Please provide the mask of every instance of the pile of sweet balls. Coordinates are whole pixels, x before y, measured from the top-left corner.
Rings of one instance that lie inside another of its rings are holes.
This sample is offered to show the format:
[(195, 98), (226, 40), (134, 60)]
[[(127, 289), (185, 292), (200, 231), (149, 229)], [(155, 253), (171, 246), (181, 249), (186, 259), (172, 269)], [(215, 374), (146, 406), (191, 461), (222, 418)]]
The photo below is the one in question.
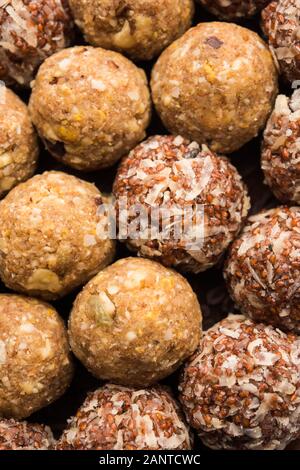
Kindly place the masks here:
[[(283, 449), (300, 435), (300, 321), (300, 107), (300, 91), (278, 97), (278, 75), (289, 86), (300, 80), (300, 2), (296, 0), (209, 0), (199, 0), (217, 19), (191, 27), (195, 6), (193, 0), (68, 0), (0, 0), (0, 157), (0, 278), (8, 290), (0, 296), (0, 449), (192, 449), (194, 430), (206, 446), (215, 449)], [(176, 210), (179, 216), (189, 209), (195, 222), (202, 211), (201, 222), (189, 228), (190, 239), (202, 229), (201, 243), (190, 245), (189, 240), (174, 236), (179, 225), (176, 216), (171, 220), (169, 236), (149, 235), (128, 223), (127, 235), (121, 239), (136, 256), (115, 260), (116, 242), (108, 235), (109, 213), (100, 209), (111, 200), (119, 216), (123, 199), (127, 201), (130, 221), (136, 221), (132, 209), (137, 203), (148, 215), (161, 207)], [(21, 421), (61, 397), (70, 385), (74, 369), (71, 351), (99, 382), (99, 389), (92, 391), (57, 440), (47, 426)], [(241, 314), (232, 314), (202, 333), (202, 316), (197, 297), (182, 273), (200, 273), (218, 264), (226, 252), (224, 274), (231, 297)], [(268, 184), (282, 205), (247, 218), (251, 204), (245, 184), (227, 156), (263, 132), (261, 165)], [(102, 194), (96, 186), (85, 181), (85, 173), (112, 166), (119, 161), (112, 195)], [(56, 300), (81, 287), (66, 326), (55, 309), (47, 302)], [(42, 144), (51, 156), (66, 165), (66, 172), (52, 171), (34, 175)], [(167, 133), (146, 138), (151, 117), (152, 101)], [(256, 14), (261, 14), (262, 37), (235, 23)], [(181, 367), (177, 392), (157, 383)], [(88, 46), (74, 46), (74, 23), (82, 32)], [(150, 83), (138, 63), (154, 59)], [(26, 88), (31, 90), (28, 107), (19, 97)], [(67, 166), (82, 172), (82, 179), (67, 174)]]

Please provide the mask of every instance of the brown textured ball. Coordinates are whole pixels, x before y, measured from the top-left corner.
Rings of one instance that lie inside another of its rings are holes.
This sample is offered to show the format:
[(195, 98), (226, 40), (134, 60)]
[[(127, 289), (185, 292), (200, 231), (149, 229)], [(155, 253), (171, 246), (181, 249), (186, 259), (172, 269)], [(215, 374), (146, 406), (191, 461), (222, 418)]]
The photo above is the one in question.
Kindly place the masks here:
[(211, 22), (200, 24), (186, 33), (163, 52), (153, 69), (151, 84), (153, 99), (157, 110), (164, 124), (171, 133), (180, 134), (201, 144), (205, 143), (214, 151), (222, 153), (230, 153), (238, 149), (257, 135), (264, 125), (272, 109), (277, 91), (277, 74), (274, 62), (267, 46), (257, 34), (247, 29), (230, 23)]
[(0, 88), (0, 198), (14, 186), (32, 176), (36, 167), (38, 152), (38, 144), (36, 134), (32, 125), (26, 105), (11, 91), (4, 86)]
[(126, 258), (118, 261), (102, 271), (87, 284), (77, 298), (69, 319), (69, 334), (71, 347), (74, 353), (90, 372), (98, 378), (126, 385), (145, 387), (171, 374), (193, 353), (199, 342), (201, 331), (201, 311), (196, 296), (187, 281), (177, 273), (150, 260), (135, 258)]
[(286, 330), (291, 330), (296, 333), (300, 333), (300, 207), (294, 207), (288, 208), (284, 206), (262, 212), (250, 218), (248, 223), (241, 235), (231, 247), (225, 268), (225, 276), (231, 296), (242, 313), (249, 316), (255, 320), (264, 322)]
[(33, 122), (51, 154), (60, 161), (77, 169), (89, 171), (110, 166), (145, 137), (145, 130), (150, 120), (150, 97), (145, 73), (119, 53), (98, 48), (78, 46), (64, 50), (47, 59), (39, 69), (30, 100), (29, 108)]
[(298, 0), (276, 0), (269, 4), (262, 13), (262, 27), (269, 41), (270, 47), (279, 64), (280, 70), (283, 76), (287, 81), (292, 82), (300, 79), (300, 48), (299, 33), (300, 11), (300, 4)]
[(185, 366), (180, 385), (180, 400), (184, 408), (188, 422), (195, 428), (204, 444), (214, 449), (265, 450), (281, 450), (299, 435), (300, 427), (300, 386), (299, 373), (300, 369), (299, 340), (296, 336), (284, 333), (268, 325), (256, 324), (242, 316), (230, 315), (228, 318), (216, 324), (206, 332), (198, 350)]
[(4, 80), (8, 85), (14, 85), (29, 86), (40, 64), (48, 57), (59, 50), (69, 46), (72, 39), (72, 29), (73, 25), (68, 6), (67, 0), (8, 0), (0, 2), (0, 80)]
[[(169, 266), (173, 266), (184, 271), (201, 272), (217, 263), (229, 244), (238, 233), (247, 214), (250, 204), (246, 189), (237, 171), (225, 157), (220, 157), (213, 153), (205, 146), (200, 147), (197, 143), (188, 141), (179, 136), (153, 136), (138, 146), (121, 163), (113, 188), (120, 221), (123, 225), (122, 213), (126, 206), (129, 215), (126, 222), (128, 247), (142, 256), (153, 258)], [(149, 216), (157, 210), (161, 210), (162, 218), (159, 233), (142, 231), (136, 235), (134, 222), (139, 215), (135, 210), (142, 206)], [(185, 229), (181, 234), (179, 229), (185, 217)], [(119, 237), (123, 236), (119, 226)], [(196, 233), (200, 239), (195, 238)], [(187, 211), (192, 211), (189, 216)]]
[(265, 7), (269, 0), (196, 0), (210, 12), (219, 18), (225, 20), (236, 20), (251, 17), (253, 16)]
[(74, 417), (69, 420), (68, 426), (59, 440), (57, 446), (58, 450), (186, 450), (191, 449), (192, 439), (178, 405), (169, 392), (167, 388), (159, 386), (141, 390), (109, 384), (89, 394), (89, 395)]
[(162, 50), (185, 32), (190, 27), (194, 10), (193, 0), (165, 0), (161, 2), (153, 0), (70, 0), (70, 4), (76, 23), (83, 32), (88, 43), (124, 53), (135, 59), (149, 60), (158, 55)]
[(8, 420), (2, 418), (0, 421), (0, 450), (50, 450), (54, 447), (55, 441), (50, 428), (43, 425), (24, 422), (19, 422), (12, 419)]
[(0, 203), (0, 275), (6, 286), (14, 290), (47, 299), (55, 299), (63, 296), (86, 282), (101, 269), (113, 260), (115, 243), (103, 233), (108, 221), (105, 214), (101, 214), (98, 210), (103, 201), (100, 191), (93, 185), (70, 175), (60, 172), (52, 171), (35, 176), (12, 190)]
[(264, 172), (266, 182), (279, 200), (283, 202), (293, 202), (300, 205), (300, 104), (300, 90), (296, 90), (290, 99), (286, 96), (280, 94), (277, 98), (275, 107), (272, 113), (265, 130), (262, 151), (262, 168)]
[(25, 418), (59, 398), (65, 391), (69, 385), (72, 377), (73, 368), (70, 355), (66, 331), (62, 320), (52, 306), (32, 298), (6, 294), (0, 294), (0, 416), (8, 418)]

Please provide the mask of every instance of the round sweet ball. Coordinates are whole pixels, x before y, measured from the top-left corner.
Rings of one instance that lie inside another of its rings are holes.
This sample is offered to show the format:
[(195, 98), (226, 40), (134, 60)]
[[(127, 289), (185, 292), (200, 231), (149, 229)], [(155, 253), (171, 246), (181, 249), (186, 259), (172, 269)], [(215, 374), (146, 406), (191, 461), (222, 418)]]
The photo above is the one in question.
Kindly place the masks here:
[(269, 49), (257, 34), (247, 29), (230, 23), (211, 22), (202, 23), (191, 29), (164, 51), (153, 68), (151, 84), (153, 99), (157, 110), (166, 128), (173, 134), (181, 134), (185, 137), (207, 145), (214, 151), (222, 153), (230, 153), (238, 149), (257, 135), (264, 125), (272, 109), (277, 91), (277, 72)]
[(300, 131), (300, 90), (296, 90), (290, 99), (284, 95), (279, 95), (276, 101), (275, 107), (271, 115), (264, 133), (262, 152), (262, 168), (264, 172), (266, 182), (272, 190), (276, 197), (283, 202), (293, 202), (300, 205), (300, 161), (299, 157), (300, 147), (299, 137)]
[(4, 86), (0, 86), (0, 198), (13, 187), (32, 176), (36, 168), (38, 153), (38, 144), (36, 135), (30, 119), (27, 107), (15, 94)]
[(280, 450), (299, 435), (300, 425), (299, 344), (299, 339), (291, 334), (286, 334), (271, 326), (253, 322), (240, 315), (229, 315), (226, 319), (216, 324), (206, 332), (198, 350), (185, 367), (179, 388), (181, 401), (188, 421), (197, 431), (204, 444), (213, 449), (251, 450)]
[(237, 20), (245, 18), (248, 18), (253, 16), (265, 7), (269, 0), (197, 0), (198, 2), (214, 15), (221, 19), (226, 20)]
[(93, 375), (100, 379), (111, 381), (115, 383), (140, 387), (150, 385), (173, 373), (195, 350), (198, 345), (201, 333), (201, 310), (196, 296), (188, 283), (181, 275), (153, 261), (136, 258), (128, 258), (120, 260), (103, 270), (86, 285), (75, 301), (69, 322), (69, 337), (72, 350), (77, 357)]
[[(119, 237), (122, 238), (124, 226), (123, 209), (127, 209), (128, 216), (125, 222), (127, 242), (128, 247), (142, 256), (153, 258), (168, 266), (172, 266), (184, 271), (198, 272), (203, 271), (217, 263), (227, 247), (240, 230), (250, 205), (246, 187), (236, 169), (231, 165), (226, 157), (217, 156), (204, 145), (200, 147), (196, 142), (191, 142), (179, 136), (154, 136), (137, 146), (120, 165), (113, 189), (116, 200), (119, 224)], [(141, 207), (151, 221), (158, 210), (162, 219), (160, 231), (143, 230), (137, 233), (135, 221), (140, 215)], [(181, 231), (183, 222), (185, 228)]]
[(143, 60), (148, 60), (158, 55), (162, 50), (185, 32), (190, 27), (194, 11), (194, 5), (193, 0), (165, 0), (161, 3), (156, 0), (128, 0), (124, 1), (106, 0), (70, 0), (70, 6), (77, 24), (83, 32), (88, 43), (121, 52), (134, 59)]
[(144, 71), (116, 52), (90, 47), (80, 46), (64, 50), (48, 58), (40, 68), (34, 83), (29, 108), (33, 122), (50, 153), (60, 161), (79, 170), (91, 171), (111, 166), (145, 137), (145, 130), (150, 120), (150, 96)]
[(70, 175), (60, 172), (52, 171), (37, 175), (13, 189), (0, 203), (0, 276), (7, 287), (19, 292), (47, 299), (58, 299), (86, 282), (101, 269), (113, 260), (115, 243), (106, 233), (107, 215), (98, 209), (104, 201), (98, 189), (93, 185)]
[(299, 249), (300, 243), (300, 207), (294, 207), (288, 208), (284, 206), (262, 212), (250, 218), (248, 223), (241, 235), (231, 247), (225, 268), (225, 276), (231, 296), (242, 313), (249, 316), (256, 321), (261, 321), (276, 326), (285, 330), (292, 330), (296, 333), (300, 333), (300, 253)]
[(0, 416), (7, 418), (25, 418), (59, 398), (67, 389), (71, 381), (73, 373), (73, 367), (70, 356), (66, 330), (62, 320), (52, 306), (35, 299), (16, 295), (0, 294)]
[(0, 450), (49, 450), (53, 449), (55, 442), (52, 432), (49, 427), (43, 425), (17, 421), (13, 419), (8, 420), (6, 419), (0, 419)]
[(108, 384), (89, 395), (74, 417), (69, 420), (68, 426), (59, 440), (57, 446), (58, 450), (189, 450), (192, 446), (192, 439), (178, 405), (166, 387), (158, 386), (141, 390)]
[(262, 27), (269, 41), (269, 45), (277, 60), (281, 73), (285, 79), (290, 82), (300, 79), (300, 67), (298, 30), (300, 18), (300, 6), (298, 0), (277, 0), (270, 3), (262, 12)]
[(0, 11), (0, 80), (4, 80), (8, 84), (29, 87), (30, 83), (34, 77), (39, 65), (49, 56), (57, 51), (69, 46), (72, 38), (72, 32), (73, 26), (67, 2), (67, 0), (15, 0), (1, 2)]

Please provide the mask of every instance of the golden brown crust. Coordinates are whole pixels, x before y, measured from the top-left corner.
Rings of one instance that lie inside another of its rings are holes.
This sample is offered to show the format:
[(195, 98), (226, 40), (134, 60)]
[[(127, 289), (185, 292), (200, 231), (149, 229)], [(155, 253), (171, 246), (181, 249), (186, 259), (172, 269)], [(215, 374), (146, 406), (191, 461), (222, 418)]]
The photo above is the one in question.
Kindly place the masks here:
[(140, 386), (147, 386), (171, 374), (197, 347), (201, 331), (201, 312), (196, 296), (185, 279), (174, 271), (166, 268), (155, 262), (139, 258), (126, 258), (118, 261), (102, 271), (86, 285), (75, 301), (69, 321), (69, 332), (70, 342), (73, 352), (96, 377), (125, 385)]
[(54, 157), (75, 168), (88, 171), (110, 166), (145, 137), (145, 131), (150, 119), (150, 97), (145, 72), (118, 53), (98, 48), (79, 46), (61, 51), (47, 59), (40, 68), (34, 84), (29, 106), (32, 119), (41, 137)]
[(194, 9), (193, 0), (165, 0), (161, 2), (154, 0), (70, 0), (70, 5), (77, 24), (83, 31), (87, 42), (94, 45), (121, 52), (135, 59), (151, 59), (159, 54), (162, 50), (185, 32), (190, 27)]
[(53, 307), (36, 299), (14, 295), (0, 294), (0, 416), (7, 417), (23, 418), (46, 406), (61, 396), (69, 386), (73, 373), (73, 366), (71, 360), (65, 327), (63, 322)]
[(101, 269), (111, 262), (114, 256), (115, 244), (108, 236), (103, 237), (103, 230), (107, 223), (107, 217), (97, 212), (102, 200), (101, 192), (93, 185), (70, 175), (60, 172), (51, 171), (35, 176), (12, 190), (0, 204), (0, 275), (6, 285), (14, 290), (47, 299), (55, 299), (64, 295), (86, 282)]
[(2, 86), (0, 89), (0, 198), (13, 187), (32, 176), (36, 168), (38, 153), (38, 143), (36, 133), (31, 122), (26, 105), (10, 90)]
[(152, 72), (151, 86), (154, 103), (166, 127), (174, 134), (180, 134), (201, 144), (206, 142), (211, 150), (222, 153), (230, 153), (236, 150), (257, 135), (264, 125), (271, 111), (277, 92), (277, 72), (271, 55), (267, 46), (256, 33), (236, 25), (228, 23), (210, 22), (212, 23), (201, 23), (187, 32), (164, 51), (158, 60)]

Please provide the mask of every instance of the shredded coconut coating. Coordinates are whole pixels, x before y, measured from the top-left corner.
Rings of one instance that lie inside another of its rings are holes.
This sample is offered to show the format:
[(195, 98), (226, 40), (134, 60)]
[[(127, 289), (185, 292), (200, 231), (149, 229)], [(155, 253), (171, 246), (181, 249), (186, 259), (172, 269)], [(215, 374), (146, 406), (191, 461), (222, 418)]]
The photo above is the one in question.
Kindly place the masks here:
[(0, 421), (0, 450), (49, 450), (53, 449), (55, 442), (51, 429), (44, 425), (28, 423), (24, 421), (20, 422), (10, 419), (11, 420), (2, 419)]
[(159, 386), (140, 390), (108, 384), (89, 395), (75, 416), (69, 420), (68, 426), (58, 441), (57, 450), (187, 450), (192, 448), (192, 438), (178, 405), (166, 387)]
[(186, 280), (179, 274), (153, 261), (137, 258), (128, 258), (120, 260), (103, 270), (88, 283), (76, 299), (69, 321), (69, 335), (72, 351), (90, 372), (98, 378), (120, 384), (141, 387), (150, 385), (166, 377), (176, 370), (196, 349), (200, 341), (202, 317), (197, 297)]
[[(204, 221), (203, 241), (194, 247), (190, 247), (185, 233), (178, 241), (172, 232), (170, 238), (146, 239), (141, 232), (140, 238), (130, 237), (130, 219), (128, 226), (129, 232), (128, 247), (142, 256), (153, 258), (166, 265), (197, 273), (205, 270), (217, 263), (229, 244), (239, 232), (250, 206), (246, 188), (238, 172), (225, 157), (219, 157), (204, 146), (200, 147), (197, 143), (186, 140), (179, 136), (154, 136), (137, 146), (120, 165), (113, 189), (117, 207), (124, 196), (128, 200), (128, 210), (135, 205), (139, 204), (149, 211), (161, 207), (165, 209), (176, 207), (179, 214), (191, 207), (194, 215), (204, 207), (204, 217), (199, 217), (200, 227), (192, 225), (190, 236), (191, 240), (196, 232), (200, 232)], [(174, 218), (172, 231), (177, 234), (176, 223), (182, 224), (182, 220)]]
[(2, 86), (0, 89), (0, 197), (7, 193), (13, 187), (32, 176), (36, 168), (38, 153), (39, 152), (37, 139), (35, 131), (32, 125), (26, 105), (12, 91)]
[(273, 106), (277, 92), (277, 71), (270, 52), (267, 46), (256, 33), (236, 25), (228, 23), (211, 22), (201, 23), (191, 29), (164, 51), (153, 68), (151, 84), (153, 100), (157, 110), (166, 128), (173, 134), (180, 134), (189, 139), (206, 144), (214, 151), (227, 154), (237, 150), (257, 135), (264, 126)]
[(262, 166), (265, 176), (265, 180), (279, 200), (283, 202), (293, 202), (300, 205), (300, 102), (300, 90), (296, 90), (290, 99), (286, 96), (280, 94), (277, 98), (275, 107), (268, 122), (264, 135), (262, 154)]
[(89, 171), (111, 166), (145, 137), (145, 130), (149, 123), (151, 110), (150, 97), (145, 72), (117, 52), (109, 51), (99, 48), (78, 46), (64, 50), (48, 58), (40, 68), (34, 83), (29, 108), (33, 122), (50, 153), (60, 161), (77, 169)]
[(216, 16), (220, 19), (227, 20), (237, 20), (252, 17), (265, 7), (270, 0), (196, 0), (210, 12)]
[(241, 235), (232, 245), (225, 268), (225, 277), (231, 296), (242, 313), (249, 316), (253, 319), (277, 326), (285, 330), (291, 330), (296, 333), (300, 333), (300, 207), (294, 207), (288, 208), (284, 206), (262, 212), (250, 218), (248, 223)]
[(83, 32), (88, 43), (124, 53), (132, 58), (142, 60), (148, 60), (158, 55), (162, 50), (179, 37), (190, 27), (194, 11), (194, 5), (193, 0), (165, 0), (161, 2), (153, 0), (70, 0), (70, 6), (77, 25)]
[(72, 38), (72, 29), (73, 25), (69, 10), (67, 0), (0, 0), (0, 80), (4, 80), (9, 85), (17, 85), (29, 87), (30, 83), (33, 78), (40, 64), (48, 57), (59, 50), (69, 46)]
[(300, 0), (277, 0), (270, 3), (262, 12), (262, 27), (268, 39), (271, 50), (279, 65), (280, 70), (283, 76), (287, 81), (292, 82), (300, 79), (300, 44), (299, 33), (300, 11)]
[(188, 422), (195, 428), (204, 444), (214, 449), (265, 450), (280, 450), (299, 435), (300, 419), (299, 338), (291, 334), (286, 334), (271, 326), (256, 324), (242, 316), (230, 315), (228, 318), (216, 324), (206, 332), (199, 349), (186, 365), (180, 384), (180, 400), (184, 408)]
[(85, 283), (94, 275), (113, 260), (116, 243), (105, 235), (104, 230), (108, 222), (108, 217), (97, 210), (103, 199), (101, 193), (94, 185), (62, 172), (51, 171), (36, 176), (14, 188), (0, 204), (0, 275), (6, 286), (16, 291), (48, 299), (55, 299), (65, 295), (77, 287)]
[(57, 313), (55, 309), (48, 304), (31, 298), (6, 294), (0, 294), (0, 416), (7, 418), (25, 418), (59, 398), (67, 389), (72, 379), (73, 371), (66, 331), (62, 320)]

